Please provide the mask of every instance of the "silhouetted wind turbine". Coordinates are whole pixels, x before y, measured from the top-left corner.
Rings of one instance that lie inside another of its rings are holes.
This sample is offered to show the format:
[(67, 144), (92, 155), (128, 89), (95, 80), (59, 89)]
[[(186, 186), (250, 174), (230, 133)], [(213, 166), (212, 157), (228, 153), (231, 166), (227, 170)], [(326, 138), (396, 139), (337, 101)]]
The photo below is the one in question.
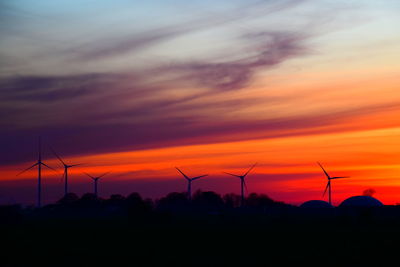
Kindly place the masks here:
[(329, 191), (328, 193), (329, 197), (329, 204), (331, 204), (332, 206), (331, 199), (331, 180), (335, 179), (348, 178), (349, 178), (348, 176), (344, 177), (332, 177), (330, 176), (319, 162), (316, 163), (321, 167), (321, 168), (325, 174), (327, 178), (328, 181), (326, 187), (323, 194), (324, 197), (327, 191), (328, 189)]
[(37, 194), (37, 205), (40, 209), (41, 205), (41, 169), (42, 165), (45, 166), (50, 169), (57, 172), (56, 170), (42, 162), (41, 147), (41, 139), (39, 136), (38, 149), (38, 161), (34, 164), (28, 168), (17, 174), (17, 176), (18, 176), (23, 173), (36, 166), (38, 167), (38, 175)]
[(244, 187), (248, 188), (247, 187), (245, 181), (245, 179), (249, 172), (255, 167), (257, 163), (255, 163), (245, 174), (241, 175), (232, 174), (227, 172), (223, 172), (229, 175), (234, 176), (240, 178), (241, 182), (241, 206), (244, 206)]
[(92, 178), (92, 179), (94, 182), (94, 193), (97, 198), (98, 194), (98, 180), (102, 177), (111, 172), (107, 172), (99, 176), (95, 177), (90, 175), (91, 174), (85, 173), (85, 174), (91, 178)]
[(203, 175), (191, 178), (184, 174), (180, 169), (176, 167), (176, 168), (184, 177), (188, 182), (188, 190), (187, 195), (188, 193), (188, 199), (191, 200), (191, 185), (193, 181), (199, 179), (203, 177), (208, 176), (208, 173), (207, 175)]
[(83, 164), (78, 164), (70, 165), (66, 164), (56, 152), (51, 148), (52, 151), (55, 156), (57, 157), (64, 167), (64, 171), (63, 175), (64, 181), (64, 194), (66, 195), (68, 192), (68, 170), (69, 168), (81, 165)]

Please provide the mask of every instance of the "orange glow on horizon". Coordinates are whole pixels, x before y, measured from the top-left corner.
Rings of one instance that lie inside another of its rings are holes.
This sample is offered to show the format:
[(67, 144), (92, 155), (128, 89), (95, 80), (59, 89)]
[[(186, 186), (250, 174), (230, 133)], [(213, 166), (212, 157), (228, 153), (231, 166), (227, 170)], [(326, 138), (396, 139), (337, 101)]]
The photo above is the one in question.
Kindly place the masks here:
[[(323, 174), (315, 162), (320, 161), (332, 175), (338, 174), (352, 177), (347, 180), (333, 183), (334, 204), (350, 196), (361, 194), (364, 189), (373, 188), (377, 191), (376, 196), (386, 204), (394, 204), (400, 202), (396, 192), (400, 192), (400, 105), (399, 76), (380, 72), (371, 72), (371, 76), (365, 77), (363, 71), (350, 73), (296, 73), (289, 76), (273, 74), (269, 78), (268, 90), (262, 86), (255, 85), (228, 95), (232, 99), (272, 99), (273, 101), (243, 108), (232, 114), (217, 112), (209, 115), (205, 109), (203, 116), (211, 119), (205, 123), (218, 125), (219, 121), (254, 121), (260, 128), (242, 132), (238, 130), (227, 135), (218, 134), (208, 141), (205, 137), (195, 137), (190, 140), (194, 143), (201, 141), (199, 145), (186, 145), (131, 151), (85, 155), (79, 155), (63, 158), (66, 162), (87, 164), (70, 169), (70, 175), (84, 177), (83, 171), (95, 175), (111, 171), (114, 178), (123, 181), (142, 179), (170, 179), (181, 178), (174, 168), (177, 165), (193, 175), (206, 173), (217, 178), (223, 177), (222, 170), (237, 173), (244, 172), (254, 161), (259, 163), (252, 173), (256, 180), (250, 178), (248, 185), (251, 191), (268, 194), (277, 199), (291, 203), (297, 203), (311, 199), (320, 199), (326, 182)], [(34, 163), (34, 158), (31, 162), (10, 166), (0, 167), (3, 181), (16, 181), (20, 179), (34, 178), (36, 174), (32, 171), (18, 177), (14, 175)], [(282, 123), (293, 118), (300, 118), (297, 123), (301, 124), (303, 118), (312, 122), (308, 125), (290, 128), (281, 127), (263, 128), (262, 123), (269, 120), (282, 119)], [(59, 175), (45, 169), (44, 176), (53, 179), (59, 178), (62, 172), (59, 162), (52, 157), (46, 161), (50, 166), (58, 166)], [(223, 101), (218, 94), (211, 102)], [(324, 119), (330, 120), (327, 124), (317, 122)]]
[[(400, 179), (397, 179), (400, 168), (400, 157), (396, 149), (400, 144), (400, 128), (388, 128), (386, 129), (287, 137), (268, 139), (258, 139), (235, 142), (195, 145), (144, 150), (71, 157), (65, 158), (66, 162), (89, 164), (70, 169), (70, 175), (82, 176), (82, 171), (96, 175), (109, 171), (119, 180), (145, 179), (168, 179), (180, 178), (174, 167), (178, 166), (193, 174), (207, 173), (211, 176), (222, 177), (222, 171), (235, 172), (239, 173), (244, 172), (254, 161), (259, 163), (252, 174), (248, 184), (252, 191), (261, 192), (276, 196), (279, 192), (284, 193), (284, 199), (279, 199), (287, 202), (294, 203), (313, 198), (321, 199), (321, 193), (324, 188), (326, 181), (323, 174), (315, 162), (320, 160), (331, 175), (349, 175), (351, 179), (336, 181), (333, 186), (335, 202), (350, 196), (361, 194), (364, 189), (374, 188), (382, 201), (387, 204), (394, 204), (400, 201), (396, 197), (395, 188), (400, 188)], [(17, 172), (30, 164), (3, 167), (3, 179), (14, 180)], [(292, 174), (293, 178), (280, 181), (261, 178)], [(59, 162), (55, 159), (50, 159), (45, 162), (51, 166), (60, 166)], [(17, 179), (22, 179), (35, 176), (35, 172), (28, 172)], [(60, 176), (46, 170), (44, 176), (56, 178)], [(291, 198), (290, 193), (295, 195), (300, 192), (304, 195)], [(255, 182), (255, 186), (250, 185)]]

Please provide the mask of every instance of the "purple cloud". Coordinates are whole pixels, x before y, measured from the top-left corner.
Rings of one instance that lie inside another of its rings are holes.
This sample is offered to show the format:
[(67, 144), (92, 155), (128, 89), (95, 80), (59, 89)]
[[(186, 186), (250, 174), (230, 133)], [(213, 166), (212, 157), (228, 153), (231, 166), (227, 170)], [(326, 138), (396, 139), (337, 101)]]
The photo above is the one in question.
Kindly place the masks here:
[(304, 43), (307, 38), (305, 34), (286, 32), (263, 32), (245, 36), (253, 45), (253, 53), (242, 58), (219, 63), (195, 62), (184, 64), (179, 64), (169, 67), (173, 70), (178, 70), (188, 74), (184, 78), (195, 80), (201, 86), (211, 88), (215, 88), (223, 90), (230, 90), (243, 88), (250, 82), (255, 72), (261, 69), (266, 70), (274, 67), (291, 58), (297, 57), (305, 54), (307, 50)]
[[(136, 71), (119, 71), (103, 73), (85, 73), (70, 75), (4, 76), (0, 77), (0, 112), (5, 115), (0, 117), (0, 145), (4, 152), (0, 155), (1, 164), (29, 160), (34, 154), (36, 137), (42, 135), (47, 142), (60, 149), (66, 155), (87, 154), (178, 145), (241, 140), (247, 138), (262, 138), (311, 133), (318, 127), (334, 124), (350, 116), (359, 116), (371, 112), (371, 107), (349, 109), (342, 113), (305, 115), (263, 120), (239, 119), (235, 121), (220, 121), (220, 117), (206, 114), (221, 114), (233, 112), (249, 105), (283, 102), (287, 99), (272, 98), (264, 99), (257, 98), (231, 99), (215, 102), (223, 95), (246, 87), (258, 71), (272, 69), (287, 61), (307, 54), (307, 42), (312, 36), (306, 28), (295, 32), (283, 29), (269, 30), (258, 29), (246, 30), (235, 28), (232, 40), (241, 43), (230, 51), (222, 51), (206, 59), (172, 60), (168, 66), (159, 63), (149, 68), (138, 66)], [(71, 53), (86, 61), (121, 56), (187, 34), (212, 27), (219, 27), (249, 19), (258, 18), (296, 6), (300, 1), (270, 1), (249, 5), (245, 8), (237, 9), (223, 16), (214, 15), (192, 20), (185, 24), (159, 27), (134, 36), (124, 36), (118, 39), (84, 45)], [(388, 106), (379, 106), (377, 110), (384, 110)]]
[[(0, 157), (1, 164), (31, 160), (35, 153), (37, 136), (42, 135), (47, 143), (62, 151), (64, 155), (88, 154), (121, 151), (133, 149), (144, 149), (180, 145), (198, 144), (223, 141), (237, 141), (249, 138), (267, 138), (328, 132), (333, 129), (320, 130), (320, 126), (338, 125), (348, 119), (398, 108), (398, 103), (349, 108), (345, 111), (293, 116), (261, 120), (239, 119), (235, 121), (222, 121), (215, 117), (203, 117), (199, 111), (207, 110), (210, 114), (229, 113), (249, 105), (286, 101), (286, 99), (239, 99), (214, 102), (187, 102), (201, 96), (195, 94), (174, 99), (161, 97), (147, 100), (150, 95), (169, 89), (152, 85), (145, 88), (145, 82), (134, 80), (124, 79), (125, 76), (106, 74), (104, 78), (108, 83), (104, 86), (102, 77), (97, 75), (80, 77), (76, 76), (58, 78), (62, 83), (54, 82), (51, 76), (47, 82), (45, 77), (41, 77), (35, 91), (41, 92), (58, 91), (61, 96), (65, 95), (64, 91), (81, 89), (80, 80), (93, 92), (82, 97), (60, 97), (42, 98), (42, 102), (34, 101), (13, 96), (12, 92), (19, 96), (19, 90), (9, 90), (6, 101), (0, 101), (0, 110), (6, 115), (0, 121), (3, 130), (0, 134), (0, 142), (3, 152)], [(37, 80), (22, 76), (18, 82), (13, 78), (12, 85), (16, 84), (29, 91), (29, 84)], [(8, 105), (10, 98), (14, 101), (15, 107)], [(206, 96), (210, 96), (209, 91), (205, 91)], [(23, 102), (28, 102), (29, 106), (24, 106)], [(345, 130), (349, 128), (339, 128), (335, 130)]]

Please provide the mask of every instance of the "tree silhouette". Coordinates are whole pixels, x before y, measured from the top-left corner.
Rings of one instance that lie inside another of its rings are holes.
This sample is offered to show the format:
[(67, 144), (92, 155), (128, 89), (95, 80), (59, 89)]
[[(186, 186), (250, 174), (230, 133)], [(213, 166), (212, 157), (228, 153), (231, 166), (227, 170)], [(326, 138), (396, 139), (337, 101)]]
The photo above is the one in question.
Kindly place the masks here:
[(83, 203), (94, 203), (99, 202), (99, 200), (97, 196), (93, 193), (86, 193), (80, 198), (80, 202)]
[(275, 203), (275, 201), (273, 200), (268, 196), (264, 194), (250, 193), (246, 200), (246, 205), (252, 207), (264, 207), (273, 206)]
[(134, 192), (129, 195), (125, 200), (128, 213), (131, 215), (140, 214), (146, 213), (151, 211), (153, 207), (153, 203), (149, 200), (143, 200), (139, 193)]
[(225, 204), (225, 207), (229, 209), (240, 207), (241, 201), (241, 196), (233, 193), (228, 193), (230, 194), (226, 194), (223, 196), (223, 200)]
[(57, 203), (63, 205), (67, 205), (72, 204), (79, 200), (79, 197), (74, 193), (68, 193), (64, 195)]
[(190, 210), (190, 203), (187, 196), (187, 193), (183, 193), (173, 192), (171, 193), (157, 201), (157, 209), (161, 211), (176, 212), (186, 212)]
[(113, 205), (122, 206), (125, 200), (125, 197), (119, 194), (114, 194), (112, 195), (111, 195), (109, 199), (106, 200), (106, 204), (111, 205)]
[(203, 192), (199, 190), (193, 195), (192, 203), (194, 207), (197, 211), (212, 213), (214, 212), (218, 212), (222, 210), (224, 206), (224, 203), (220, 195), (216, 193), (211, 191)]

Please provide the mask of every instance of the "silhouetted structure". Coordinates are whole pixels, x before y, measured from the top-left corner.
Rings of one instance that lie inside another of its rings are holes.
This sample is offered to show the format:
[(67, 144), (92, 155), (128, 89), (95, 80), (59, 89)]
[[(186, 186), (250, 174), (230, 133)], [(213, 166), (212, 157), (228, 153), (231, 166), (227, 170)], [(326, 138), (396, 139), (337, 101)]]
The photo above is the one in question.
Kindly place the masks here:
[(97, 198), (98, 196), (98, 180), (110, 172), (107, 172), (101, 175), (96, 177), (89, 175), (91, 174), (84, 173), (88, 176), (94, 181), (94, 193)]
[(329, 198), (329, 204), (332, 205), (331, 190), (331, 180), (337, 179), (348, 178), (350, 177), (332, 177), (330, 176), (319, 162), (317, 162), (318, 164), (321, 168), (325, 174), (328, 180), (327, 185), (324, 191), (323, 195), (324, 197), (328, 189), (329, 190), (329, 194), (328, 192)]
[(365, 207), (382, 207), (383, 205), (379, 200), (370, 196), (353, 196), (343, 201), (340, 205), (340, 207), (353, 207), (351, 208), (358, 207), (362, 208)]
[(256, 165), (258, 163), (255, 163), (245, 174), (241, 175), (232, 174), (227, 172), (223, 172), (229, 175), (234, 176), (239, 178), (241, 182), (241, 206), (244, 206), (244, 200), (245, 198), (244, 189), (246, 186), (245, 179), (246, 177), (249, 173)]
[(23, 173), (36, 166), (38, 167), (38, 175), (37, 194), (37, 205), (40, 209), (42, 201), (41, 200), (41, 191), (42, 193), (41, 185), (42, 187), (41, 180), (41, 169), (42, 165), (46, 167), (55, 171), (52, 167), (49, 166), (42, 162), (41, 140), (41, 137), (39, 137), (38, 146), (38, 161), (34, 164), (28, 168), (17, 174), (17, 176)]
[(203, 177), (207, 176), (209, 175), (203, 175), (191, 178), (189, 177), (185, 174), (178, 168), (176, 166), (176, 168), (184, 177), (188, 182), (188, 187), (187, 191), (189, 202), (191, 199), (192, 195), (191, 191), (192, 193), (192, 182)]
[(69, 165), (64, 162), (61, 158), (55, 151), (56, 150), (52, 149), (53, 154), (57, 157), (62, 164), (64, 168), (63, 178), (64, 180), (64, 195), (67, 195), (68, 193), (68, 170), (69, 168), (81, 165), (83, 164), (77, 164)]

